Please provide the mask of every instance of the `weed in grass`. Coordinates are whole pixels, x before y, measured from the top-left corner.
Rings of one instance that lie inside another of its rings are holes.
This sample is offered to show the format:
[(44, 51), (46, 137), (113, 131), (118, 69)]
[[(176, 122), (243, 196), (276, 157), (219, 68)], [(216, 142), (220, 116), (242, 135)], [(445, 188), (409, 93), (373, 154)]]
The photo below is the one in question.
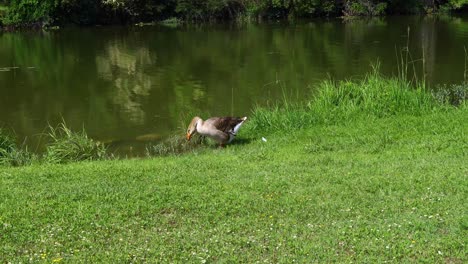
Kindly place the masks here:
[(49, 136), (51, 141), (47, 146), (45, 157), (45, 161), (53, 163), (63, 163), (75, 161), (94, 160), (107, 159), (106, 149), (104, 145), (89, 138), (85, 131), (77, 132), (73, 132), (66, 126), (65, 121), (55, 128), (49, 125)]

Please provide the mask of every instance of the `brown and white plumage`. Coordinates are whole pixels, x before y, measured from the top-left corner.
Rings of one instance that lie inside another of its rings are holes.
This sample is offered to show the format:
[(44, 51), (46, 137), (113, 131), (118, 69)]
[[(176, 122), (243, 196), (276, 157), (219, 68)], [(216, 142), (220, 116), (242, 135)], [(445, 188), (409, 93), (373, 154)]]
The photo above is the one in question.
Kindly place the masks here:
[(220, 143), (221, 146), (225, 144), (229, 143), (233, 140), (242, 124), (248, 118), (246, 117), (241, 118), (235, 117), (213, 117), (208, 119), (204, 121), (199, 117), (194, 117), (188, 127), (186, 138), (189, 140), (195, 132), (199, 133), (201, 135), (207, 136), (211, 138)]

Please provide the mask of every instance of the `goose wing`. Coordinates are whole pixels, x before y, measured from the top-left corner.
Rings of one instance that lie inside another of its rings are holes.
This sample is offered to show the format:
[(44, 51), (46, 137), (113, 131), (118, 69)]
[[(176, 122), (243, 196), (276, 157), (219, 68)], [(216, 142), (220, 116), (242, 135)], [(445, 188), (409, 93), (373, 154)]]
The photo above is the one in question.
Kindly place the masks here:
[(235, 117), (214, 117), (204, 121), (209, 123), (212, 125), (217, 129), (225, 133), (232, 133), (232, 132), (236, 126), (237, 125), (245, 120), (246, 119)]

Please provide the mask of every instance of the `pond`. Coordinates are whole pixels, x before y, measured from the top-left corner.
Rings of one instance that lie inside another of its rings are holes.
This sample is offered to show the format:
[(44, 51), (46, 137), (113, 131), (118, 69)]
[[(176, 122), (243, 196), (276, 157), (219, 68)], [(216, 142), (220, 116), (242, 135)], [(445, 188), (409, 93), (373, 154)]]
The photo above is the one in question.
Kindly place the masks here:
[(43, 151), (43, 136), (48, 125), (55, 126), (63, 120), (74, 130), (85, 129), (92, 138), (109, 143), (116, 152), (132, 156), (141, 154), (147, 141), (157, 141), (175, 133), (183, 133), (190, 118), (195, 114), (204, 117), (229, 115), (248, 116), (254, 106), (276, 102), (285, 96), (292, 100), (301, 100), (310, 96), (316, 84), (326, 78), (344, 79), (361, 77), (371, 69), (371, 64), (380, 61), (382, 73), (389, 75), (397, 73), (397, 57), (409, 39), (411, 55), (418, 72), (422, 72), (421, 59), (424, 50), (427, 80), (432, 85), (440, 83), (458, 83), (462, 81), (465, 64), (464, 45), (468, 46), (468, 17), (430, 17), (408, 16), (345, 21), (341, 19), (322, 19), (291, 23), (281, 22), (241, 25), (234, 24), (169, 27), (161, 25), (149, 26), (66, 28), (54, 31), (0, 33), (0, 126), (14, 131), (22, 143), (24, 139), (30, 150)]

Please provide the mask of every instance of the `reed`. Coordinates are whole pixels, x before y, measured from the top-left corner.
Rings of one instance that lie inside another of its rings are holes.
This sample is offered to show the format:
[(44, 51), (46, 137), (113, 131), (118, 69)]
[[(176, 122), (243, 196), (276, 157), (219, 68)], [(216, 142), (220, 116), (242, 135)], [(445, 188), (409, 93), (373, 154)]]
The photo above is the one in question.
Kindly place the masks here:
[(468, 52), (466, 48), (466, 46), (464, 46), (464, 52), (465, 56), (464, 65), (464, 83), (467, 84), (468, 84)]

